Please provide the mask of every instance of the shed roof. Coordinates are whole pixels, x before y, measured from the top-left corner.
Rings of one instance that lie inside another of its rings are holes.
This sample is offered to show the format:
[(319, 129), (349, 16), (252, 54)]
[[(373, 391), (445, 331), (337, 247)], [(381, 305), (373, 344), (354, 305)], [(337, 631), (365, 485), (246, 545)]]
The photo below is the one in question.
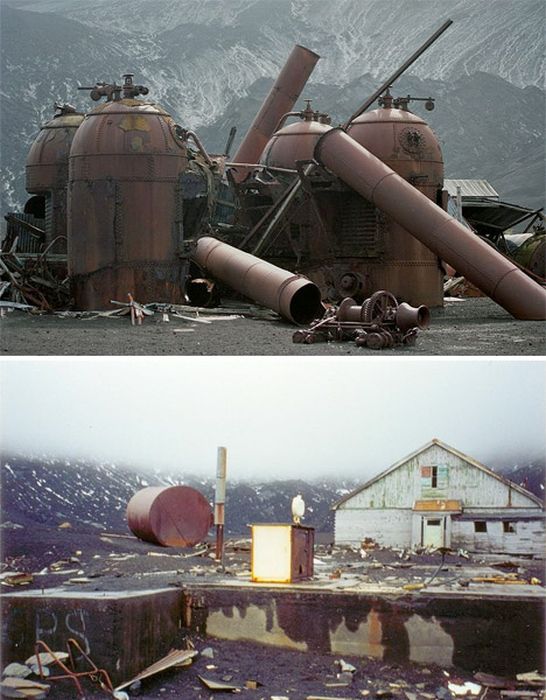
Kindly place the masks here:
[(457, 187), (461, 188), (461, 195), (463, 198), (470, 197), (476, 197), (480, 198), (484, 197), (499, 200), (500, 198), (499, 194), (486, 179), (444, 179), (444, 187), (453, 198), (457, 195)]
[(331, 507), (332, 510), (337, 510), (339, 506), (346, 502), (375, 483), (434, 445), (438, 446), (474, 467), (482, 471), (530, 499), (543, 509), (543, 503), (539, 498), (529, 491), (490, 469), (471, 457), (450, 446), (437, 438), (434, 438), (427, 443), (402, 459), (392, 465), (382, 472), (334, 503)]

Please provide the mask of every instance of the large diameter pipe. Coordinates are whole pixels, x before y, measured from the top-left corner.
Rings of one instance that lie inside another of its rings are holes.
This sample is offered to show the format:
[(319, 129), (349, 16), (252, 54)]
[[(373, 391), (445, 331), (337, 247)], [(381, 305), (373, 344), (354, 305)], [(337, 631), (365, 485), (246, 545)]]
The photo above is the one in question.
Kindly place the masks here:
[(546, 290), (527, 276), (516, 266), (416, 189), (348, 135), (342, 129), (338, 128), (326, 132), (317, 143), (314, 154), (315, 159), (341, 178), (344, 182), (393, 219), (488, 296), (504, 308), (516, 318), (523, 320), (546, 320)]
[(307, 279), (266, 262), (252, 255), (211, 237), (203, 237), (198, 240), (191, 259), (220, 281), (255, 301), (277, 312), (286, 319), (300, 325), (306, 324), (322, 315), (321, 296), (319, 288)]
[[(258, 163), (261, 155), (267, 143), (275, 131), (276, 127), (283, 115), (292, 111), (302, 91), (320, 56), (312, 51), (297, 44), (293, 49), (281, 71), (248, 130), (232, 161), (236, 163)], [(233, 171), (234, 179), (239, 182), (246, 177), (249, 169), (241, 166)]]

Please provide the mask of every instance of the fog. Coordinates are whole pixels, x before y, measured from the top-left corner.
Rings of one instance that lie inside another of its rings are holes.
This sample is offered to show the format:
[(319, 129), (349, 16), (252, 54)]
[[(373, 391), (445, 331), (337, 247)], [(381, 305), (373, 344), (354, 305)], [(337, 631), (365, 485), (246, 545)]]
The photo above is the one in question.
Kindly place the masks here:
[(139, 468), (175, 468), (184, 473), (214, 476), (217, 445), (227, 446), (229, 477), (235, 479), (276, 479), (350, 476), (367, 479), (435, 437), (483, 462), (500, 455), (510, 464), (519, 458), (545, 455), (546, 377), (544, 361), (516, 360), (353, 358), (78, 358), (6, 359), (0, 365), (2, 384), (1, 417), (4, 452), (106, 460)]

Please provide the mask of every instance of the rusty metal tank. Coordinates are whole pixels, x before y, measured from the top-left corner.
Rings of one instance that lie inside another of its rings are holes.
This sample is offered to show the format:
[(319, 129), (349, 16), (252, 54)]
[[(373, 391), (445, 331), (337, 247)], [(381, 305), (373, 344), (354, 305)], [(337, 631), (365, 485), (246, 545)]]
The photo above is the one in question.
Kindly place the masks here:
[[(435, 134), (424, 120), (406, 109), (393, 109), (391, 100), (385, 98), (383, 107), (360, 115), (348, 127), (347, 133), (360, 144), (431, 200), (440, 205), (444, 170), (441, 149)], [(442, 287), (443, 273), (438, 257), (390, 217), (383, 217), (380, 247), (382, 252), (358, 271), (366, 277), (369, 289), (382, 288), (388, 289), (399, 298), (414, 304), (425, 304), (429, 306), (440, 306), (443, 302), (443, 292)]]
[[(58, 112), (52, 119), (42, 126), (38, 135), (30, 147), (26, 162), (26, 189), (28, 193), (40, 196), (39, 210), (44, 213), (45, 244), (50, 243), (55, 237), (67, 235), (67, 192), (70, 148), (76, 131), (84, 119), (84, 115), (75, 111), (70, 105), (54, 105)], [(66, 252), (66, 239), (55, 244), (54, 253)], [(35, 199), (30, 209), (36, 209), (37, 204)]]
[(316, 120), (307, 120), (303, 119), (283, 127), (274, 134), (267, 144), (260, 159), (260, 163), (265, 165), (282, 168), (295, 168), (298, 160), (312, 160), (314, 149), (321, 135), (333, 127)]
[[(141, 303), (154, 302), (178, 303), (184, 301), (183, 286), (186, 265), (180, 258), (182, 242), (182, 198), (179, 176), (188, 168), (187, 142), (177, 136), (177, 128), (172, 117), (158, 105), (132, 96), (130, 78), (125, 81), (123, 97), (102, 103), (86, 115), (76, 134), (71, 147), (68, 205), (69, 215), (68, 261), (76, 309), (111, 309), (110, 300), (127, 301), (128, 292)], [(140, 94), (147, 94), (147, 88), (142, 87)]]
[(130, 500), (127, 507), (128, 526), (135, 536), (145, 541), (164, 546), (179, 547), (192, 546), (205, 539), (212, 522), (212, 510), (210, 504), (200, 492), (190, 487), (180, 485), (167, 487), (147, 487), (137, 492)]

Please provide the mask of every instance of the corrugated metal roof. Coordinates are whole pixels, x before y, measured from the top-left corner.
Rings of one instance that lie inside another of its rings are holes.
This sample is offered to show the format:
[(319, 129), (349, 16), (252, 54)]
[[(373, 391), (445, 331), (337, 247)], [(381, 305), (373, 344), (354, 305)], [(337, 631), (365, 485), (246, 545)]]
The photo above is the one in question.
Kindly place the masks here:
[(461, 195), (463, 198), (468, 197), (483, 197), (492, 198), (499, 200), (500, 196), (496, 190), (492, 187), (488, 181), (481, 179), (446, 179), (444, 182), (444, 186), (448, 191), (451, 196), (455, 197), (457, 194), (457, 187), (461, 187)]

